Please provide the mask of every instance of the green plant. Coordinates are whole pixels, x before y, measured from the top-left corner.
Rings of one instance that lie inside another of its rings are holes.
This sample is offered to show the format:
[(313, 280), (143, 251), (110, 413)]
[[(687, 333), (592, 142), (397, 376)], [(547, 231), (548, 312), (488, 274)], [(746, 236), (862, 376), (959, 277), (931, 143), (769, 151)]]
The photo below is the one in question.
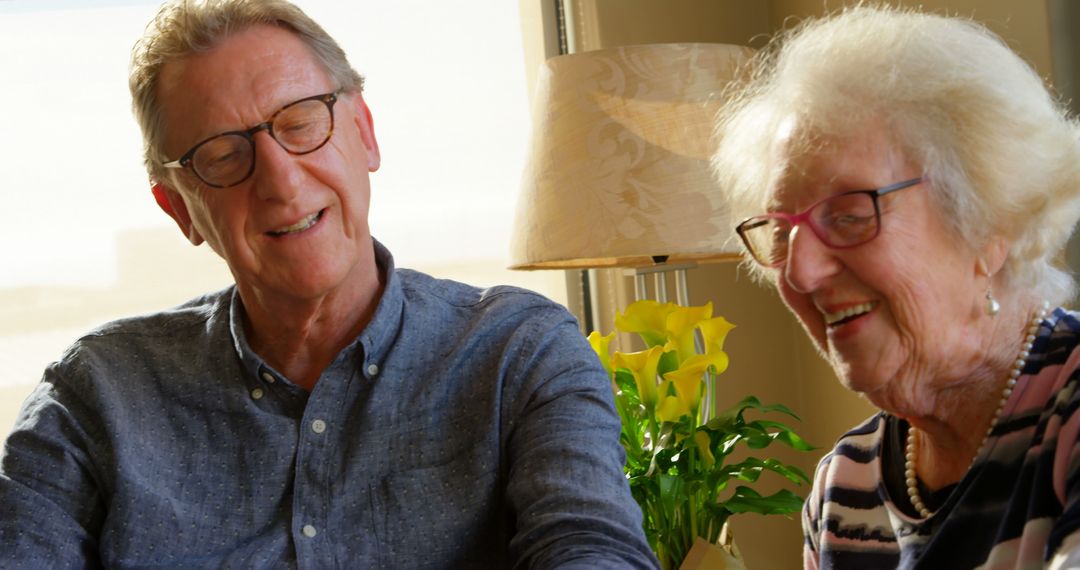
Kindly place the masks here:
[(729, 359), (722, 346), (733, 325), (721, 317), (712, 317), (712, 305), (684, 307), (674, 304), (640, 300), (615, 317), (616, 330), (639, 335), (648, 348), (637, 352), (610, 354), (609, 346), (616, 333), (603, 336), (593, 331), (588, 339), (612, 378), (616, 407), (622, 422), (621, 440), (627, 455), (625, 470), (634, 497), (642, 508), (646, 535), (663, 568), (677, 568), (698, 536), (715, 545), (725, 522), (734, 513), (789, 514), (800, 510), (803, 500), (786, 488), (765, 497), (743, 483), (754, 484), (765, 471), (775, 473), (798, 485), (810, 482), (803, 470), (775, 459), (750, 456), (735, 461), (731, 456), (740, 446), (759, 451), (778, 441), (802, 452), (813, 449), (789, 427), (778, 421), (748, 418), (748, 412), (759, 414), (778, 413), (799, 419), (790, 409), (780, 404), (764, 405), (751, 395), (732, 407), (712, 416), (705, 401), (716, 376), (726, 370)]

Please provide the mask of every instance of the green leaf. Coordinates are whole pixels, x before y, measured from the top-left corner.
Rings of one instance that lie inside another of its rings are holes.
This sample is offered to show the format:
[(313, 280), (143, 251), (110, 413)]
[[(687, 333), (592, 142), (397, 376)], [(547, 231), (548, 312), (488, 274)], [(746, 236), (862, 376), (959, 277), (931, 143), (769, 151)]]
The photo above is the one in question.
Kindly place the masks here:
[(621, 392), (636, 403), (640, 403), (640, 397), (638, 393), (636, 383), (632, 373), (628, 370), (624, 368), (618, 368), (615, 373), (615, 384)]
[(737, 444), (741, 442), (743, 438), (738, 434), (730, 434), (724, 436), (719, 443), (714, 446), (713, 450), (714, 456), (725, 457), (732, 452)]
[(724, 506), (733, 513), (753, 512), (761, 514), (788, 514), (797, 512), (802, 508), (803, 500), (788, 489), (783, 489), (769, 496), (763, 496), (747, 486), (738, 486), (731, 498), (723, 502)]
[(762, 468), (759, 466), (748, 466), (739, 470), (736, 476), (739, 480), (752, 483), (758, 480), (762, 472)]
[(681, 477), (663, 474), (658, 475), (659, 489), (659, 502), (661, 507), (665, 513), (673, 513), (677, 505), (683, 501), (684, 489), (684, 482)]
[(810, 479), (799, 467), (783, 463), (775, 459), (770, 458), (763, 461), (764, 468), (779, 474), (791, 481), (797, 484), (810, 484)]
[(816, 448), (804, 440), (793, 431), (784, 431), (777, 434), (776, 439), (799, 451), (810, 451), (816, 449)]
[(760, 425), (764, 429), (771, 428), (775, 430), (775, 434), (774, 439), (780, 441), (797, 450), (802, 451), (809, 451), (816, 448), (804, 440), (791, 428), (783, 423), (766, 420), (759, 420), (753, 423)]
[(747, 406), (748, 408), (752, 408), (757, 411), (763, 413), (780, 412), (801, 421), (801, 419), (797, 414), (787, 407), (781, 404), (761, 405), (759, 402), (757, 405)]
[(751, 431), (746, 435), (744, 436), (744, 440), (750, 449), (759, 449), (767, 447), (774, 439), (767, 433)]
[(749, 399), (756, 403), (758, 401), (753, 396), (749, 396), (740, 403), (719, 413), (707, 423), (707, 427), (711, 430), (718, 431), (733, 431), (738, 423), (741, 423), (741, 412), (745, 408), (745, 404)]
[(795, 431), (790, 427), (783, 423), (776, 421), (764, 419), (759, 419), (748, 423), (762, 430), (767, 430), (771, 429), (779, 431)]
[[(733, 474), (744, 480), (755, 481), (762, 471), (772, 471), (799, 485), (805, 483), (809, 484), (810, 480), (802, 470), (795, 466), (786, 464), (776, 459), (771, 458), (767, 458), (763, 460), (755, 457), (750, 457), (737, 464), (730, 466)], [(756, 471), (757, 475), (750, 475), (751, 478), (747, 479), (743, 474), (748, 474), (752, 471)]]
[(711, 493), (715, 495), (726, 488), (728, 481), (733, 477), (733, 473), (726, 468), (715, 469), (707, 475), (705, 484), (709, 488), (715, 490)]
[(807, 476), (806, 472), (801, 470), (798, 465), (793, 465), (785, 463), (783, 472), (777, 472), (790, 479), (795, 483), (799, 485), (805, 484), (810, 485), (810, 477)]
[(732, 426), (743, 422), (742, 415), (745, 410), (751, 409), (763, 413), (777, 412), (786, 414), (796, 419), (800, 419), (792, 410), (781, 404), (763, 405), (755, 396), (747, 396), (742, 401), (719, 414), (709, 422), (710, 426), (714, 425), (719, 429), (724, 429), (724, 426)]

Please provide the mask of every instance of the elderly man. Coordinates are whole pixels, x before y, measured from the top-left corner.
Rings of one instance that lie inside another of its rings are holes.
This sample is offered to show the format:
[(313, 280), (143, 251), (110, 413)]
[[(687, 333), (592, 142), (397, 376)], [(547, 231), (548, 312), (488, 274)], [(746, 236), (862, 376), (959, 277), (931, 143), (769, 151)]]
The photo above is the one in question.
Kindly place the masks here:
[(282, 0), (220, 0), (197, 4), (182, 0), (165, 6), (136, 48), (130, 77), (135, 110), (146, 140), (146, 160), (158, 202), (193, 244), (206, 243), (227, 261), (236, 285), (162, 313), (110, 323), (80, 339), (52, 366), (28, 401), (0, 459), (0, 567), (83, 567), (614, 568), (655, 566), (621, 468), (622, 456), (608, 380), (567, 312), (536, 294), (509, 288), (482, 290), (395, 268), (391, 254), (368, 233), (369, 173), (379, 168), (380, 156), (370, 113), (361, 94), (362, 81), (333, 39), (299, 10)]

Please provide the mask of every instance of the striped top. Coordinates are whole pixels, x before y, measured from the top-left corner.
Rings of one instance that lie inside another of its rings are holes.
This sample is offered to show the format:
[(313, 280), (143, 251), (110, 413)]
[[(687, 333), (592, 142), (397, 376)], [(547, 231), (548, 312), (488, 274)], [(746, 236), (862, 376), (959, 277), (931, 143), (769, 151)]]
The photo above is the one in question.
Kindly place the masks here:
[(914, 515), (903, 487), (891, 495), (882, 476), (882, 464), (903, 471), (902, 446), (897, 460), (887, 461), (901, 443), (903, 422), (881, 412), (843, 436), (817, 466), (813, 489), (803, 509), (805, 568), (888, 568), (1040, 568), (1058, 553), (1080, 551), (1080, 448), (1078, 444), (1080, 395), (1076, 388), (1080, 373), (1080, 314), (1057, 308), (1043, 323), (1025, 367), (995, 429), (970, 470), (927, 520)]

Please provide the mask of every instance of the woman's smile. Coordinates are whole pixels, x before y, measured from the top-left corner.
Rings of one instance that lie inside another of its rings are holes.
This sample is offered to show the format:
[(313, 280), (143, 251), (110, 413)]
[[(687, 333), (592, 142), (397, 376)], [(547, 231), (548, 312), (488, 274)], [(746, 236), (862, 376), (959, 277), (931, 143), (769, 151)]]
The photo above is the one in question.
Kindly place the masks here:
[(851, 306), (832, 312), (826, 312), (824, 315), (826, 326), (832, 329), (843, 325), (873, 310), (876, 305), (876, 302), (866, 302)]

